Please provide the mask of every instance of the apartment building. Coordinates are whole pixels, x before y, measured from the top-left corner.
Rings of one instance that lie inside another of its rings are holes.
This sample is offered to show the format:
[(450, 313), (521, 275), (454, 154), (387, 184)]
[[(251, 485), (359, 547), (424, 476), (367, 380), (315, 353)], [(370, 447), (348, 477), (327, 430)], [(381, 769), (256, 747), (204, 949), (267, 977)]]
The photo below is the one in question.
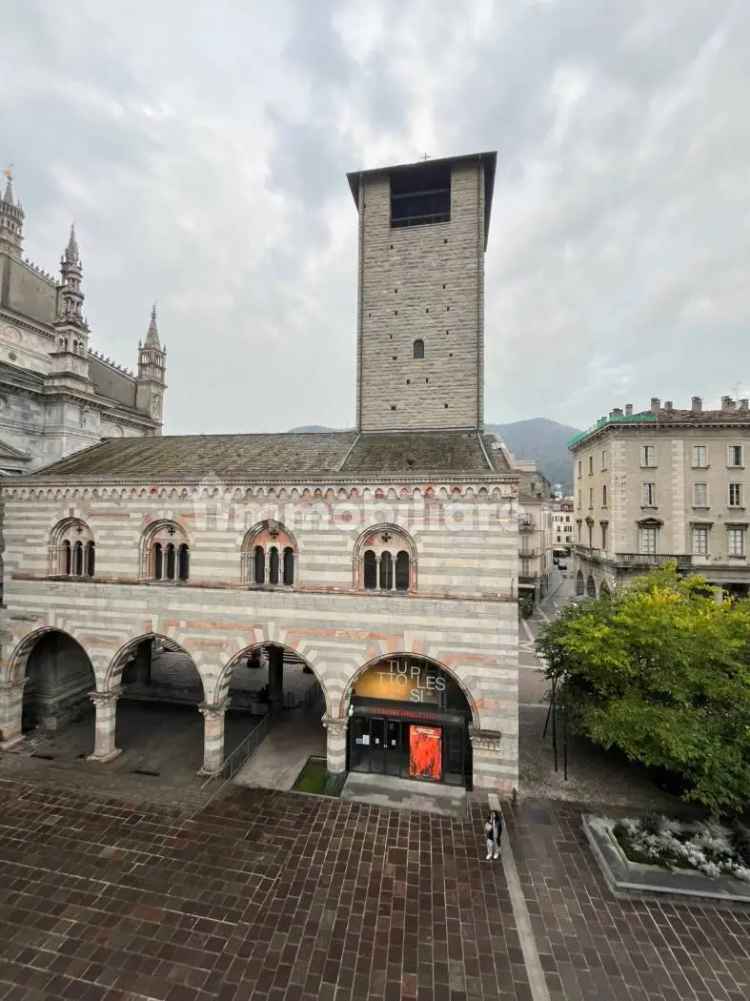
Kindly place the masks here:
[(572, 498), (563, 498), (553, 502), (551, 515), (552, 525), (552, 539), (553, 551), (570, 550), (575, 542), (575, 506)]
[(750, 460), (750, 411), (747, 399), (736, 400), (724, 395), (718, 409), (704, 409), (701, 397), (693, 397), (690, 409), (678, 409), (653, 397), (649, 409), (634, 413), (632, 404), (613, 410), (568, 443), (573, 456), (576, 593), (595, 596), (650, 568), (675, 560), (681, 573), (699, 574), (734, 594), (747, 595), (750, 583), (748, 556), (748, 478), (746, 462)]
[(520, 459), (511, 460), (511, 466), (519, 474), (519, 597), (526, 595), (537, 601), (548, 593), (553, 562), (553, 500), (551, 484), (537, 468), (534, 461)]

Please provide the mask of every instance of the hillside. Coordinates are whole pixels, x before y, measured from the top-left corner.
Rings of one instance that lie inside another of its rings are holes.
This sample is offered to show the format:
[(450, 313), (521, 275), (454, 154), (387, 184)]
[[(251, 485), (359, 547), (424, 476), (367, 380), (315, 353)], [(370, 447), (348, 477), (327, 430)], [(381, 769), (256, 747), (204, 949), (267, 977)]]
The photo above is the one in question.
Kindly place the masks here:
[(502, 424), (487, 425), (487, 429), (496, 433), (502, 438), (516, 457), (535, 460), (539, 469), (552, 484), (560, 483), (565, 493), (572, 492), (572, 460), (567, 448), (567, 441), (580, 430), (542, 417)]
[[(567, 448), (567, 441), (580, 430), (545, 418), (535, 418), (503, 424), (488, 424), (487, 430), (496, 433), (506, 444), (517, 458), (536, 460), (539, 469), (552, 484), (560, 483), (565, 493), (572, 493), (572, 460)], [(312, 433), (339, 430), (318, 425), (307, 425), (289, 429), (293, 432), (303, 432)]]

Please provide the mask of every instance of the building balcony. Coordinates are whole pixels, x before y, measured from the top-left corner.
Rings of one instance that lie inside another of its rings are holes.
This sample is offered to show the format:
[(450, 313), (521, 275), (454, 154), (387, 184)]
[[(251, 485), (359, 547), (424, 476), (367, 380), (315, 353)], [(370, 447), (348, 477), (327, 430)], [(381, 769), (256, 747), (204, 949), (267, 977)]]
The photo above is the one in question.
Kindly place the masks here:
[(610, 555), (600, 549), (589, 547), (579, 543), (574, 546), (575, 554), (585, 560), (596, 563), (608, 562), (619, 569), (648, 569), (665, 565), (670, 562), (675, 562), (679, 570), (686, 570), (691, 568), (693, 563), (691, 554), (658, 554), (618, 553)]
[(592, 562), (601, 562), (605, 559), (605, 555), (601, 549), (591, 547), (578, 543), (573, 546), (575, 554)]
[(532, 532), (536, 530), (534, 519), (527, 516), (523, 516), (519, 518), (519, 531), (524, 532)]
[(636, 568), (648, 568), (659, 567), (671, 562), (675, 562), (679, 570), (692, 568), (692, 556), (688, 554), (651, 554), (617, 553), (614, 558), (616, 565), (625, 569)]
[(534, 559), (540, 556), (540, 550), (536, 548), (521, 548), (519, 551), (520, 558), (525, 559)]

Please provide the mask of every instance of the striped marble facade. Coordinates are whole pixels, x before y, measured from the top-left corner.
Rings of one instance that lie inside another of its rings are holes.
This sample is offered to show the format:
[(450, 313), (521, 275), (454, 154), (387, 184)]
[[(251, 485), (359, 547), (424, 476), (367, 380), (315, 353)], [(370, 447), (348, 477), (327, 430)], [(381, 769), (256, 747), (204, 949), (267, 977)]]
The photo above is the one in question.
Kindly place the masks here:
[[(299, 655), (315, 673), (324, 693), (330, 769), (344, 769), (347, 710), (352, 682), (368, 664), (386, 654), (405, 653), (429, 657), (459, 680), (473, 713), (474, 784), (509, 794), (518, 783), (517, 670), (517, 563), (516, 482), (498, 475), (472, 482), (414, 483), (281, 484), (274, 487), (209, 481), (173, 485), (75, 482), (70, 475), (53, 482), (37, 475), (38, 483), (30, 480), (3, 487), (6, 603), (0, 683), (0, 739), (7, 744), (20, 735), (20, 698), (26, 663), (35, 639), (48, 629), (61, 630), (75, 639), (90, 657), (96, 678), (97, 744), (94, 757), (106, 761), (114, 752), (113, 715), (122, 669), (143, 637), (162, 636), (191, 656), (203, 682), (207, 770), (217, 767), (223, 752), (223, 717), (233, 665), (252, 648), (265, 643), (281, 644)], [(363, 591), (356, 544), (367, 528), (378, 525), (403, 529), (413, 541), (416, 557), (415, 585), (408, 593)], [(243, 542), (255, 526), (269, 518), (282, 524), (297, 543), (294, 587), (253, 587), (243, 577)], [(145, 580), (142, 540), (149, 526), (162, 519), (178, 523), (190, 545), (190, 580), (184, 584), (153, 583)], [(50, 540), (56, 525), (64, 518), (80, 518), (92, 531), (97, 547), (94, 580), (54, 579)]]

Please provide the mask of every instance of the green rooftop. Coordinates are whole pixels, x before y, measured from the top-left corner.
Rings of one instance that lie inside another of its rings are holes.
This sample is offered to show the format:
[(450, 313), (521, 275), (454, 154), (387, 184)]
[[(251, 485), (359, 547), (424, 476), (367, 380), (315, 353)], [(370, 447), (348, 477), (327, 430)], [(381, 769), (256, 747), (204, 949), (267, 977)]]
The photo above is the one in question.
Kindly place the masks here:
[(567, 443), (567, 447), (571, 449), (581, 443), (589, 436), (609, 425), (622, 424), (629, 424), (652, 423), (657, 421), (657, 415), (650, 411), (629, 415), (612, 415), (599, 418), (594, 425), (572, 437)]

